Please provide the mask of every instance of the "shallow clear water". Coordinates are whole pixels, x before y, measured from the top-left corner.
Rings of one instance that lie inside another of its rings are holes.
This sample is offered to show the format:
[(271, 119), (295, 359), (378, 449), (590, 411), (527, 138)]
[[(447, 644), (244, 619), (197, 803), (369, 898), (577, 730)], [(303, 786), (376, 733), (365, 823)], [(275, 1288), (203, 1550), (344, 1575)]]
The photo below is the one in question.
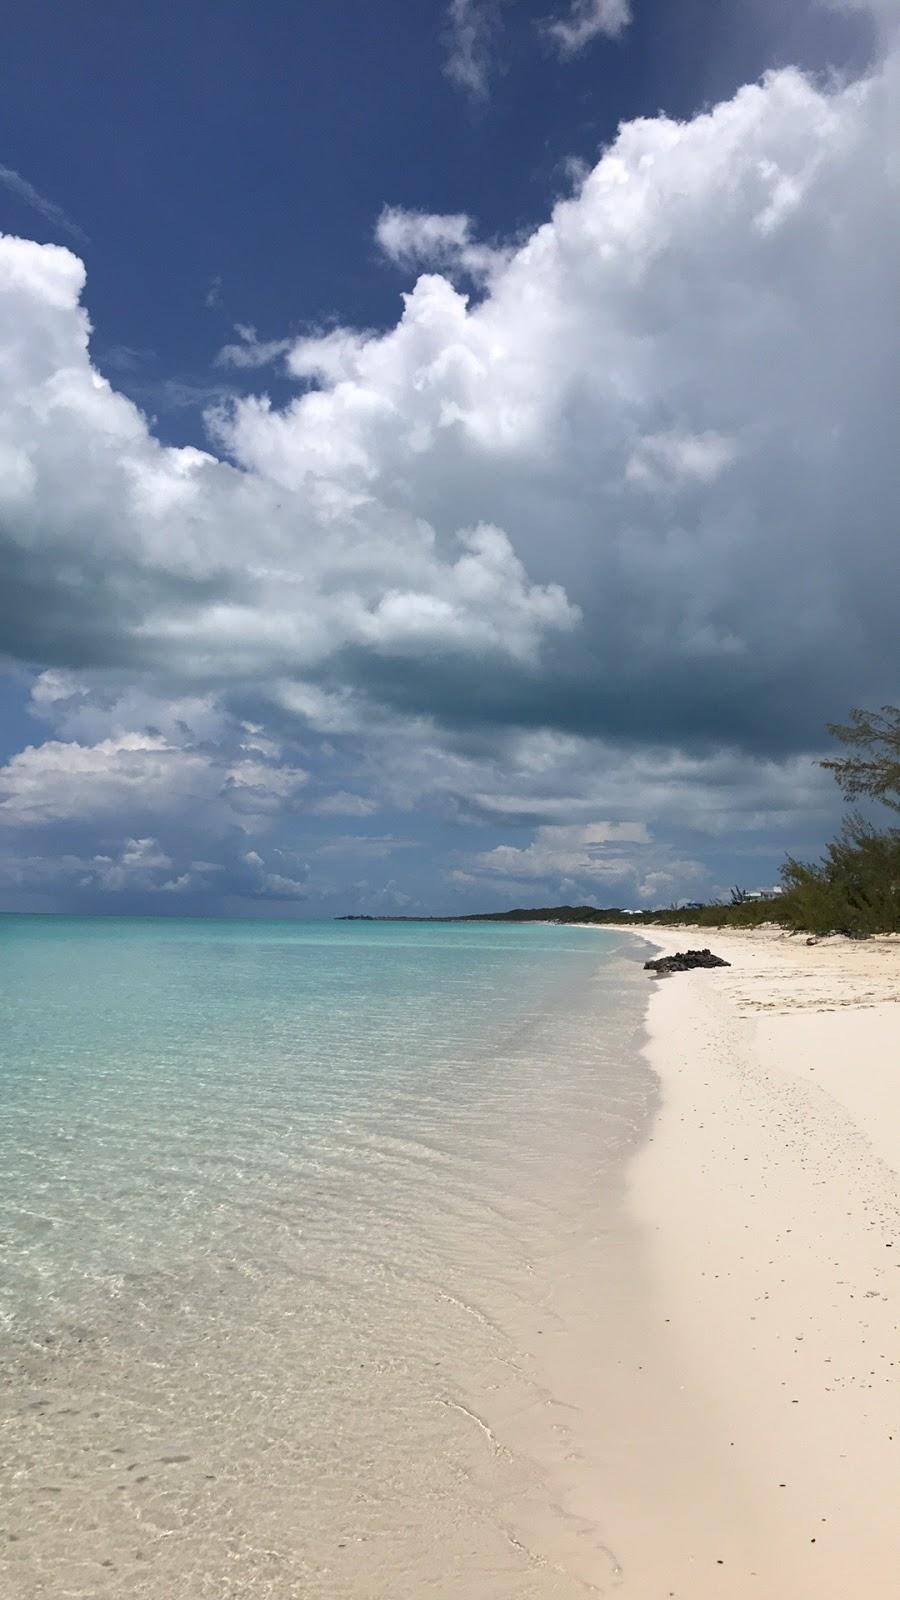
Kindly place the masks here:
[[(15, 1596), (410, 1596), (568, 1597), (583, 1593), (584, 1537), (573, 1556), (557, 1470), (577, 1457), (578, 1417), (565, 1415), (544, 1344), (603, 1314), (607, 1237), (616, 1232), (619, 1172), (646, 1118), (653, 1083), (635, 1053), (645, 985), (615, 938), (591, 930), (493, 925), (328, 924), (0, 917), (0, 1158), (2, 1441), (0, 1473), (0, 1575)], [(601, 1573), (607, 1554), (598, 1530), (586, 1568)]]

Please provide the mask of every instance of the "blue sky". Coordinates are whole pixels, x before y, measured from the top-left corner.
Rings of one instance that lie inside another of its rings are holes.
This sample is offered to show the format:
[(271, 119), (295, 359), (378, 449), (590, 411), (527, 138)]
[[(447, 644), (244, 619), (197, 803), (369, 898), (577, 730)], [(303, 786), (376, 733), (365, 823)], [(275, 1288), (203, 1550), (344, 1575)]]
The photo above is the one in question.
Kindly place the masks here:
[(319, 915), (348, 910), (465, 910), (562, 898), (649, 904), (772, 879), (785, 848), (813, 854), (839, 817), (835, 795), (816, 767), (825, 718), (896, 695), (896, 248), (890, 107), (896, 72), (895, 5), (549, 2), (198, 4), (22, 6), (8, 20), (0, 77), (5, 113), (0, 165), (1, 290), (8, 333), (0, 409), (0, 646), (0, 905), (7, 908)]
[(63, 8), (38, 2), (11, 19), (0, 73), (5, 111), (4, 162), (72, 221), (68, 229), (7, 187), (3, 199), (5, 228), (74, 246), (88, 263), (97, 363), (158, 417), (157, 433), (169, 443), (205, 442), (201, 413), (209, 392), (226, 381), (212, 363), (236, 323), (253, 325), (266, 338), (335, 320), (361, 326), (384, 326), (396, 318), (399, 282), (372, 247), (372, 223), (386, 203), (437, 213), (470, 212), (487, 236), (511, 237), (545, 219), (573, 159), (592, 163), (622, 119), (664, 111), (682, 118), (781, 61), (797, 58), (818, 69), (834, 58), (862, 65), (870, 48), (866, 27), (838, 12), (794, 8), (787, 29), (777, 7), (715, 4), (712, 0), (636, 7), (631, 25), (613, 41), (602, 36), (568, 59), (551, 50), (539, 28), (551, 7), (519, 3), (480, 8), (494, 22), (483, 59), (484, 94), (462, 92), (444, 72), (454, 49), (451, 18), (444, 3), (230, 4), (218, 0), (122, 7), (91, 3)]

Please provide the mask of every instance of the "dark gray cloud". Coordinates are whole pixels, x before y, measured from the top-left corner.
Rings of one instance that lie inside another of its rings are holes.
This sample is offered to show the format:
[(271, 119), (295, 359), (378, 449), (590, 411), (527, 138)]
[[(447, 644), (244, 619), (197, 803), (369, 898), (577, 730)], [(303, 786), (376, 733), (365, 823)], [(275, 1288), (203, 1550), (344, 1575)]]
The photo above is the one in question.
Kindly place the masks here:
[[(238, 846), (303, 815), (316, 870), (297, 878), (264, 857), (255, 881), (292, 898), (330, 893), (317, 851), (328, 816), (373, 817), (368, 854), (405, 830), (375, 816), (422, 804), (454, 826), (535, 829), (532, 843), (440, 846), (470, 856), (455, 883), (504, 882), (545, 886), (581, 859), (576, 838), (542, 829), (609, 827), (637, 815), (611, 768), (628, 775), (653, 837), (641, 860), (603, 859), (601, 878), (633, 887), (700, 870), (690, 850), (659, 841), (655, 826), (711, 834), (710, 817), (753, 817), (774, 836), (791, 815), (822, 819), (821, 791), (805, 782), (825, 719), (894, 695), (900, 664), (895, 604), (900, 582), (895, 429), (898, 407), (900, 242), (897, 231), (897, 58), (891, 54), (861, 81), (824, 87), (786, 69), (683, 125), (660, 118), (629, 124), (573, 195), (529, 239), (479, 254), (482, 296), (472, 303), (443, 276), (426, 272), (409, 291), (399, 323), (382, 334), (345, 329), (282, 343), (297, 397), (281, 409), (262, 397), (223, 400), (209, 416), (210, 451), (164, 449), (143, 414), (90, 366), (81, 264), (66, 249), (0, 240), (0, 289), (7, 340), (0, 377), (0, 630), (8, 659), (79, 676), (83, 686), (68, 696), (37, 680), (51, 738), (1, 771), (9, 827), (124, 826), (96, 852), (112, 862), (89, 882), (142, 876), (141, 893), (185, 893), (202, 844), (181, 821), (200, 802), (234, 881), (253, 899)], [(428, 243), (480, 252), (469, 219), (415, 217), (414, 255)], [(286, 750), (238, 755), (245, 723)], [(394, 256), (410, 260), (409, 215), (395, 214)], [(548, 788), (540, 752), (550, 738), (556, 770)], [(313, 774), (301, 796), (289, 773), (299, 765)], [(646, 761), (669, 773), (666, 786), (650, 782)], [(61, 788), (72, 813), (49, 813)], [(192, 707), (177, 728), (166, 707)], [(69, 858), (93, 859), (70, 839)]]

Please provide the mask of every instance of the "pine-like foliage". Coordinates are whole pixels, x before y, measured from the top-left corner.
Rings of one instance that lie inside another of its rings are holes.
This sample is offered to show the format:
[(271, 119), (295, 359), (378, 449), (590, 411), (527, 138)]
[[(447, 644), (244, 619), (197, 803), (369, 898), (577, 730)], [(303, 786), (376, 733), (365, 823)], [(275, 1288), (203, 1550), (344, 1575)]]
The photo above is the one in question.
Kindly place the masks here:
[(818, 933), (836, 931), (859, 936), (882, 932), (900, 932), (900, 829), (878, 830), (856, 813), (848, 818), (837, 839), (830, 843), (820, 863), (808, 864), (789, 857), (782, 870), (783, 893), (778, 904), (778, 920), (791, 927)]
[(821, 764), (833, 772), (847, 799), (872, 798), (900, 811), (900, 708), (888, 704), (874, 712), (854, 708), (847, 724), (828, 724), (828, 732), (851, 751), (850, 755), (826, 760)]

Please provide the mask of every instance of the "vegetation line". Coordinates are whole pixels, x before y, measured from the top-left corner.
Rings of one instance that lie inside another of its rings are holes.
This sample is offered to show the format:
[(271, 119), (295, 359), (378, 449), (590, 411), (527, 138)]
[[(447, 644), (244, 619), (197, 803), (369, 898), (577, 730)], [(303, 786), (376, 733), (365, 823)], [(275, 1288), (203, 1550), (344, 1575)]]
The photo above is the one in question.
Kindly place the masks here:
[[(730, 903), (676, 905), (664, 910), (634, 912), (584, 905), (531, 908), (458, 917), (432, 918), (370, 918), (345, 920), (502, 921), (506, 922), (617, 923), (628, 926), (682, 924), (687, 920), (704, 927), (752, 927), (771, 922), (793, 930), (821, 934), (836, 932), (855, 937), (900, 931), (900, 828), (878, 829), (857, 810), (850, 812), (837, 838), (829, 843), (820, 861), (808, 864), (789, 856), (781, 869), (781, 888), (768, 896), (751, 895), (739, 888), (732, 889)], [(900, 708), (888, 705), (875, 712), (854, 709), (847, 724), (829, 724), (829, 731), (850, 753), (821, 762), (833, 772), (847, 800), (873, 799), (900, 813)]]

